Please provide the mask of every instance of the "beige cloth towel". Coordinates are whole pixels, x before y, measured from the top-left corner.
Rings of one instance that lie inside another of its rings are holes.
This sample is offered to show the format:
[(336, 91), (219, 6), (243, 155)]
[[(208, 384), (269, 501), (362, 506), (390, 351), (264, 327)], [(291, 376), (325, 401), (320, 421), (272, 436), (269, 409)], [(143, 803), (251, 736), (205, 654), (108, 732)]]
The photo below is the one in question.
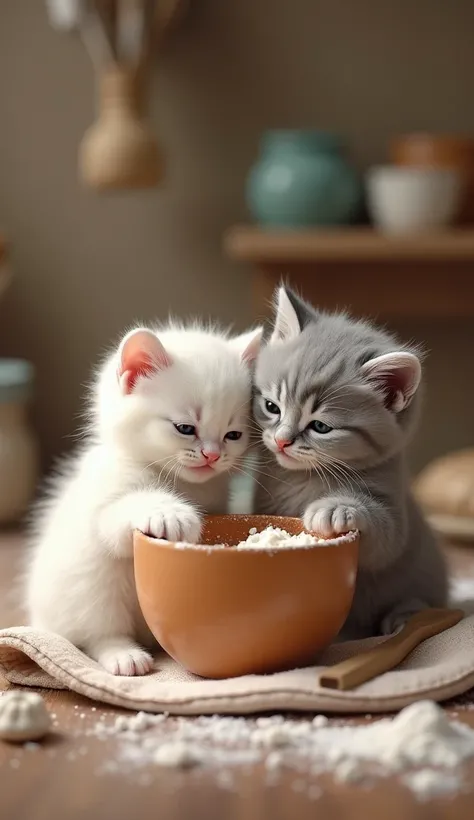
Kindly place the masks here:
[(342, 692), (322, 689), (318, 684), (318, 675), (323, 667), (336, 663), (374, 645), (380, 638), (333, 645), (320, 658), (321, 666), (294, 670), (268, 675), (257, 675), (216, 681), (199, 678), (189, 673), (164, 654), (157, 656), (156, 671), (144, 677), (114, 677), (64, 639), (51, 633), (36, 631), (26, 626), (0, 630), (0, 673), (12, 684), (71, 690), (94, 700), (130, 709), (179, 714), (205, 714), (220, 713), (245, 714), (265, 711), (290, 710), (349, 713), (397, 710), (419, 698), (429, 698), (439, 701), (464, 693), (474, 686), (474, 615), (470, 615), (451, 629), (424, 642), (399, 667), (352, 691)]

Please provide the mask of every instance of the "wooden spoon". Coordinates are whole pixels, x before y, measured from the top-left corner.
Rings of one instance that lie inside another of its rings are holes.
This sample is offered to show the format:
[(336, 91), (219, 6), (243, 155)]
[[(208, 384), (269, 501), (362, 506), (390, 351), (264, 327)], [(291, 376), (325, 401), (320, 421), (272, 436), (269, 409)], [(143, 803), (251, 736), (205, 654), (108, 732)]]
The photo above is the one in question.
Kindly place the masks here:
[(321, 687), (345, 691), (356, 687), (396, 667), (423, 641), (438, 634), (455, 625), (464, 617), (464, 612), (460, 610), (444, 609), (426, 609), (412, 616), (403, 627), (401, 631), (373, 649), (353, 657), (334, 666), (319, 676), (319, 683)]

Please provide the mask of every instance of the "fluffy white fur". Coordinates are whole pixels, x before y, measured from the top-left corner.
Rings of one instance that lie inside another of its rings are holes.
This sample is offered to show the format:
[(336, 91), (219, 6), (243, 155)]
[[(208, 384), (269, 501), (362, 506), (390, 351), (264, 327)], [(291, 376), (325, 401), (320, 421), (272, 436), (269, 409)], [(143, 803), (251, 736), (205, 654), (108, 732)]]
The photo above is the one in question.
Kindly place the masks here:
[[(133, 582), (132, 532), (136, 528), (158, 537), (195, 541), (199, 538), (202, 512), (224, 512), (227, 504), (229, 471), (244, 454), (249, 440), (248, 419), (251, 385), (250, 363), (256, 356), (260, 342), (261, 328), (232, 339), (209, 329), (170, 327), (160, 330), (137, 329), (128, 334), (100, 371), (94, 391), (90, 430), (79, 454), (66, 461), (52, 482), (50, 492), (35, 514), (33, 548), (27, 581), (27, 604), (32, 626), (61, 634), (90, 655), (115, 675), (145, 674), (151, 668), (152, 658), (142, 647), (152, 640), (140, 613)], [(178, 432), (175, 424), (194, 426), (195, 436)], [(242, 434), (238, 440), (229, 440), (227, 434), (232, 431)]]

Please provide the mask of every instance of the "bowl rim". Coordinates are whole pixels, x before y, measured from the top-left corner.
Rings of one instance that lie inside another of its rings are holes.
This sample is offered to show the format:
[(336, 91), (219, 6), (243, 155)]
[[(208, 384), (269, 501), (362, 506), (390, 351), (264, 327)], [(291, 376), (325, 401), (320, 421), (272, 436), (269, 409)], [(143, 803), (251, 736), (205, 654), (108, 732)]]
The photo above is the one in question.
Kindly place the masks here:
[[(324, 539), (324, 543), (293, 546), (285, 546), (276, 548), (260, 547), (239, 548), (235, 545), (219, 544), (196, 544), (184, 542), (174, 542), (148, 535), (140, 530), (135, 529), (133, 533), (135, 545), (135, 535), (154, 545), (158, 545), (172, 551), (180, 552), (189, 551), (222, 554), (223, 552), (242, 555), (263, 554), (273, 555), (283, 553), (296, 553), (304, 551), (319, 550), (341, 546), (350, 543), (356, 543), (360, 537), (360, 532), (355, 529), (328, 539)], [(320, 537), (317, 533), (303, 529), (307, 534)], [(291, 516), (275, 516), (276, 519), (281, 518), (291, 518)], [(242, 514), (242, 517), (250, 517), (254, 518), (259, 516), (248, 515)]]

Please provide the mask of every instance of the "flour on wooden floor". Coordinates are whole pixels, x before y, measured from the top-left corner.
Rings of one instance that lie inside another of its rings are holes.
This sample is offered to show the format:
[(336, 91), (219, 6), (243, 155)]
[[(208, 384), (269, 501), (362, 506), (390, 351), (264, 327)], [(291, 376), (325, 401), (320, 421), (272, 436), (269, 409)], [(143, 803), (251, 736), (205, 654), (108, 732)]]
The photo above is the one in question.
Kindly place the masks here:
[(229, 780), (231, 768), (261, 762), (270, 777), (285, 768), (315, 776), (330, 772), (339, 783), (355, 784), (395, 775), (421, 800), (457, 791), (464, 787), (462, 764), (474, 758), (474, 731), (465, 725), (450, 719), (440, 707), (431, 701), (421, 701), (403, 709), (394, 719), (382, 719), (363, 725), (351, 725), (347, 721), (331, 722), (323, 715), (316, 716), (311, 722), (274, 716), (253, 719), (219, 716), (191, 718), (171, 718), (165, 722), (163, 716), (140, 713), (131, 717), (120, 717), (111, 725), (97, 724), (93, 731), (97, 736), (105, 738), (116, 737), (119, 745), (112, 769), (153, 765), (178, 768), (200, 767), (225, 771)]

